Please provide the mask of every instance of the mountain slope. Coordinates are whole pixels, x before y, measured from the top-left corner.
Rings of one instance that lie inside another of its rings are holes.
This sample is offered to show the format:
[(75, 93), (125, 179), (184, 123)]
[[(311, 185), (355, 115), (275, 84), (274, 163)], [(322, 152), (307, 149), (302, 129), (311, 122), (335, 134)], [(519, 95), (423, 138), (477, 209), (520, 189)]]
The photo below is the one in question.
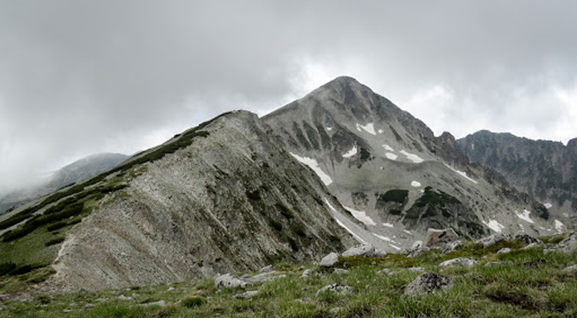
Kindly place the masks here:
[(439, 228), (451, 227), (463, 235), (477, 237), (497, 231), (516, 233), (548, 233), (556, 231), (544, 207), (529, 197), (509, 187), (504, 179), (496, 173), (477, 165), (470, 165), (466, 156), (456, 145), (455, 138), (446, 132), (437, 138), (424, 123), (399, 108), (385, 98), (376, 94), (367, 87), (348, 77), (340, 77), (302, 98), (262, 118), (272, 128), (280, 143), (300, 161), (314, 168), (332, 193), (375, 233), (390, 243), (391, 250), (411, 243), (430, 227)]
[[(355, 243), (349, 234), (334, 221), (334, 215), (346, 214), (311, 171), (301, 165), (269, 138), (265, 127), (254, 114), (242, 111), (221, 116), (208, 123), (177, 136), (165, 144), (134, 157), (111, 172), (79, 186), (83, 191), (62, 190), (60, 203), (71, 199), (64, 209), (78, 204), (86, 216), (69, 230), (52, 265), (57, 273), (45, 283), (47, 289), (67, 290), (112, 288), (179, 281), (187, 278), (212, 276), (217, 273), (253, 270), (272, 263), (317, 260), (329, 252), (342, 249)], [(14, 234), (15, 230), (3, 234), (4, 240)], [(32, 231), (28, 236), (46, 229), (42, 227)], [(64, 212), (49, 212), (43, 208), (48, 216)]]
[(11, 192), (0, 196), (0, 214), (7, 210), (35, 199), (69, 185), (95, 176), (116, 166), (130, 157), (123, 154), (107, 153), (102, 153), (89, 156), (74, 162), (58, 170), (36, 185)]
[(528, 193), (547, 205), (556, 217), (564, 218), (577, 216), (577, 139), (570, 140), (566, 146), (559, 142), (539, 140), (537, 141), (519, 137), (506, 133), (494, 133), (487, 131), (480, 131), (461, 139), (457, 142), (460, 147), (473, 162), (477, 162), (494, 169), (506, 177), (511, 184), (521, 191)]

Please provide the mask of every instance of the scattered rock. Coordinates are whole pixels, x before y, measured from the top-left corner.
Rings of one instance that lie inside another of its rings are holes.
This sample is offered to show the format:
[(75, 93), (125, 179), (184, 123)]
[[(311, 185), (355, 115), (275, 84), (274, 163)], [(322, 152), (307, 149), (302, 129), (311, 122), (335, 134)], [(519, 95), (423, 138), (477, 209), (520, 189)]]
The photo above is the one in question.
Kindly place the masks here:
[(127, 301), (129, 300), (133, 300), (133, 298), (131, 297), (126, 296), (122, 295), (121, 295), (116, 298), (119, 300)]
[(566, 238), (560, 242), (557, 246), (553, 246), (545, 250), (544, 252), (547, 253), (554, 251), (566, 253), (568, 254), (573, 252), (577, 250), (577, 232), (573, 232)]
[(386, 275), (391, 276), (396, 273), (396, 272), (390, 269), (386, 268), (383, 269), (378, 271), (377, 270), (377, 274), (382, 274)]
[(411, 250), (415, 250), (421, 248), (423, 245), (423, 241), (419, 240), (418, 240), (414, 242), (411, 247)]
[(451, 228), (440, 230), (429, 228), (426, 235), (425, 242), (425, 247), (443, 246), (447, 244), (458, 240), (459, 238), (455, 231)]
[(341, 255), (345, 257), (354, 256), (372, 256), (375, 251), (375, 247), (373, 245), (366, 243), (368, 244), (362, 244), (354, 246), (350, 248)]
[(147, 303), (138, 305), (141, 307), (148, 307), (153, 306), (166, 307), (166, 302), (163, 300), (159, 300), (161, 301)]
[(259, 270), (259, 273), (264, 273), (271, 272), (273, 269), (274, 268), (273, 265), (269, 265), (264, 267)]
[(309, 297), (304, 298), (296, 299), (297, 302), (302, 303), (310, 302), (312, 299)]
[(562, 272), (569, 273), (569, 272), (573, 272), (577, 271), (577, 264), (573, 265), (572, 265), (563, 269)]
[(69, 309), (68, 309), (64, 309), (63, 312), (65, 313), (69, 313), (73, 311)]
[(513, 265), (514, 263), (510, 261), (500, 261), (498, 262), (489, 262), (484, 265), (486, 267), (498, 266), (505, 265)]
[(451, 278), (436, 274), (436, 273), (429, 272), (427, 273), (423, 273), (407, 286), (404, 293), (405, 296), (417, 296), (426, 294), (434, 292), (438, 290), (442, 290), (448, 288), (452, 286), (452, 280)]
[(349, 272), (348, 270), (339, 268), (335, 268), (337, 269), (334, 269), (333, 273), (336, 274), (348, 274)]
[(95, 306), (90, 303), (86, 303), (84, 306), (84, 308), (91, 308)]
[(497, 254), (501, 254), (510, 253), (511, 252), (511, 248), (504, 248), (500, 249), (497, 253)]
[(520, 234), (515, 236), (515, 240), (517, 240), (521, 242), (525, 245), (527, 245), (535, 243), (539, 244), (540, 242), (541, 244), (544, 243), (540, 240), (527, 234)]
[(320, 262), (320, 266), (323, 267), (332, 267), (337, 261), (338, 263), (339, 254), (332, 252), (324, 257)]
[(315, 295), (317, 296), (321, 293), (326, 292), (330, 292), (340, 294), (345, 294), (350, 293), (354, 290), (351, 287), (344, 285), (340, 283), (336, 283), (325, 286), (317, 291)]
[(488, 237), (476, 241), (476, 243), (481, 244), (482, 244), (484, 248), (490, 247), (498, 242), (505, 240), (508, 241), (512, 240), (511, 239), (511, 235), (504, 233), (497, 233), (499, 234), (494, 234)]
[(442, 267), (447, 267), (460, 265), (468, 267), (470, 267), (479, 263), (476, 261), (468, 258), (464, 258), (460, 257), (460, 258), (451, 259), (441, 263), (441, 264), (438, 265)]
[(234, 295), (234, 298), (241, 299), (246, 299), (251, 298), (257, 295), (258, 295), (259, 291), (248, 291)]
[(412, 258), (416, 257), (425, 252), (427, 252), (431, 250), (430, 248), (426, 247), (422, 247), (417, 249), (408, 251), (408, 257)]
[(302, 274), (300, 277), (303, 278), (309, 277), (312, 271), (311, 269), (306, 269)]
[(525, 250), (533, 248), (541, 247), (541, 246), (545, 244), (543, 242), (539, 243), (531, 243), (521, 249)]
[(406, 269), (409, 271), (412, 272), (425, 272), (425, 268), (421, 267), (411, 267)]
[(442, 254), (444, 254), (456, 251), (457, 250), (463, 245), (463, 242), (461, 240), (457, 240), (457, 241), (452, 242), (445, 245), (442, 250)]
[(383, 257), (387, 255), (387, 252), (384, 251), (379, 249), (375, 249), (375, 251), (371, 254), (366, 256), (373, 257)]
[(248, 283), (238, 277), (239, 276), (229, 274), (225, 274), (220, 276), (215, 279), (215, 287), (218, 288), (222, 287), (227, 288), (239, 287), (245, 288), (248, 284)]
[(176, 290), (176, 288), (175, 287), (171, 287), (166, 291), (171, 292), (175, 292)]

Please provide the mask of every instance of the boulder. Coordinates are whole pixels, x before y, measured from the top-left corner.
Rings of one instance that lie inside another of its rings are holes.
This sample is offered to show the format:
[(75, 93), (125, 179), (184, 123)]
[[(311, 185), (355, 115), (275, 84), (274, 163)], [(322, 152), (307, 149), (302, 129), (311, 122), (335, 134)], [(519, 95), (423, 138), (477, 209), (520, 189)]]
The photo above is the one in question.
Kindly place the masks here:
[(310, 269), (306, 269), (302, 274), (300, 277), (303, 278), (310, 277), (310, 275), (312, 272), (312, 270)]
[(350, 248), (341, 255), (345, 257), (356, 256), (371, 256), (373, 255), (375, 251), (375, 247), (368, 243), (366, 244), (362, 244), (354, 246)]
[(572, 265), (563, 269), (562, 272), (568, 273), (572, 273), (577, 271), (577, 264), (573, 265)]
[(456, 266), (460, 265), (468, 267), (470, 267), (479, 263), (476, 261), (468, 258), (464, 258), (460, 257), (460, 258), (451, 259), (441, 263), (439, 266), (444, 267)]
[(351, 287), (344, 285), (340, 283), (336, 283), (325, 286), (317, 291), (315, 295), (317, 296), (322, 293), (325, 292), (330, 292), (340, 294), (345, 294), (350, 293), (354, 290)]
[(500, 249), (497, 253), (497, 254), (501, 254), (510, 253), (511, 252), (511, 248), (504, 248)]
[(229, 274), (225, 274), (225, 275), (218, 276), (215, 280), (215, 287), (218, 288), (222, 287), (227, 288), (239, 287), (245, 288), (248, 284), (247, 282), (239, 278), (238, 276)]
[(447, 244), (458, 240), (459, 238), (455, 231), (451, 228), (440, 230), (429, 228), (426, 235), (425, 242), (425, 247), (436, 247), (434, 246), (442, 247)]
[(509, 241), (512, 239), (511, 235), (504, 233), (497, 233), (499, 234), (494, 234), (485, 238), (476, 241), (477, 244), (482, 244), (484, 248), (486, 248), (496, 244), (496, 243), (504, 240)]
[(388, 254), (384, 251), (379, 249), (375, 249), (374, 252), (369, 255), (366, 256), (373, 257), (383, 257), (387, 255)]
[(428, 272), (422, 274), (409, 284), (405, 289), (404, 296), (417, 296), (426, 294), (434, 292), (448, 288), (452, 286), (452, 279), (432, 272)]
[(337, 261), (338, 263), (339, 254), (332, 252), (324, 257), (320, 262), (320, 266), (323, 267), (332, 267)]

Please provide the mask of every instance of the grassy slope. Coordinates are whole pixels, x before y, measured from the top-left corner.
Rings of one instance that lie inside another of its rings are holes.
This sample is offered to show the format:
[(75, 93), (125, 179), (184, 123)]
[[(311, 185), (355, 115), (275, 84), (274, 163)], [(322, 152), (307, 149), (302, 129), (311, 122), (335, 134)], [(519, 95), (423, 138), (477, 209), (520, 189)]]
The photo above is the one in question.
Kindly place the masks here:
[[(31, 302), (10, 301), (0, 305), (0, 316), (31, 317), (210, 317), (217, 315), (228, 317), (360, 317), (368, 316), (389, 317), (575, 317), (577, 313), (577, 277), (575, 273), (566, 273), (561, 270), (577, 262), (577, 254), (567, 255), (559, 253), (544, 254), (541, 249), (521, 250), (517, 243), (503, 243), (487, 250), (470, 243), (462, 250), (445, 255), (434, 252), (425, 253), (414, 259), (401, 255), (392, 254), (379, 258), (366, 258), (362, 257), (342, 258), (338, 266), (349, 268), (349, 273), (337, 274), (322, 270), (313, 265), (307, 266), (317, 272), (308, 278), (299, 278), (305, 267), (277, 265), (277, 269), (286, 271), (287, 277), (248, 287), (247, 290), (260, 290), (259, 294), (251, 299), (234, 299), (234, 295), (243, 291), (239, 288), (224, 290), (215, 290), (213, 280), (189, 281), (175, 284), (89, 293), (57, 295), (52, 297), (39, 295)], [(420, 274), (405, 270), (411, 266), (422, 266), (429, 270), (454, 278), (455, 284), (453, 288), (424, 296), (409, 298), (402, 296), (405, 286)], [(468, 256), (478, 260), (482, 263), (469, 269), (464, 267), (439, 268), (438, 263), (456, 256)], [(355, 290), (351, 294), (339, 295), (328, 293), (315, 295), (317, 290), (326, 285), (339, 282), (350, 286)], [(512, 261), (514, 264), (489, 267), (483, 265), (490, 261)], [(140, 304), (164, 300), (168, 306), (141, 307)], [(504, 246), (512, 246), (514, 252), (497, 255), (495, 250)], [(390, 268), (398, 272), (391, 276), (377, 273), (382, 268)], [(132, 296), (133, 300), (118, 300), (119, 295)]]

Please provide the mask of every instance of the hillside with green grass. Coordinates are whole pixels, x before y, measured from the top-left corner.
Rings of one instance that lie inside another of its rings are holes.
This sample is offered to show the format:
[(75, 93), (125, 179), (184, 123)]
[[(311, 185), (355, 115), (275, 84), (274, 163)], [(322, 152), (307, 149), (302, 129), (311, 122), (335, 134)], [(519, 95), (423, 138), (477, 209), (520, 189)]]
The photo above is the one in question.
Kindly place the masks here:
[[(501, 241), (488, 247), (471, 242), (463, 244), (458, 250), (443, 254), (437, 250), (426, 251), (413, 258), (403, 254), (390, 254), (378, 257), (353, 256), (340, 258), (333, 266), (326, 268), (313, 264), (292, 265), (277, 263), (271, 272), (238, 274), (240, 279), (250, 281), (252, 277), (267, 277), (263, 280), (249, 284), (245, 287), (216, 288), (214, 279), (193, 280), (176, 283), (93, 292), (52, 295), (37, 295), (29, 299), (11, 299), (7, 296), (0, 296), (0, 317), (262, 317), (575, 317), (577, 313), (577, 268), (571, 266), (577, 263), (577, 254), (553, 250), (566, 236), (541, 238), (548, 244), (526, 249), (522, 240)], [(448, 288), (416, 296), (405, 296), (406, 287), (424, 272), (434, 272), (449, 278), (453, 282)], [(439, 266), (443, 261), (465, 256), (479, 263), (472, 266)], [(322, 287), (337, 283), (334, 290), (320, 291)], [(510, 252), (503, 253), (503, 248), (511, 248)]]

